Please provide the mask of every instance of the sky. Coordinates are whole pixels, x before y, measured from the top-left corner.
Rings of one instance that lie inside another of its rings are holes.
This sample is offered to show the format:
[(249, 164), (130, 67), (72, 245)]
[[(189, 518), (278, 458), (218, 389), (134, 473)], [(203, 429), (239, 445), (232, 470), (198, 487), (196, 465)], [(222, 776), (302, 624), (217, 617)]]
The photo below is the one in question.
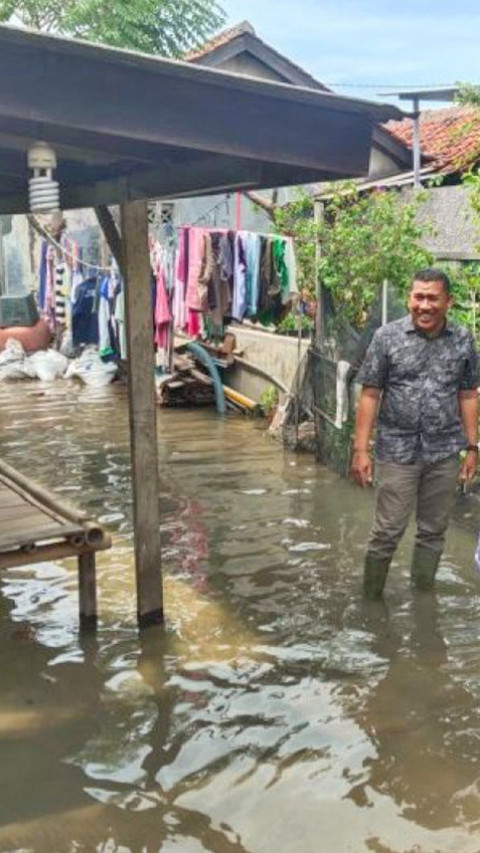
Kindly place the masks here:
[[(379, 93), (412, 87), (429, 87), (454, 84), (459, 81), (480, 84), (480, 0), (370, 0), (218, 0), (228, 16), (227, 27), (247, 19), (254, 27), (258, 36), (317, 78), (342, 94), (375, 99)], [(395, 103), (395, 98), (380, 98)]]

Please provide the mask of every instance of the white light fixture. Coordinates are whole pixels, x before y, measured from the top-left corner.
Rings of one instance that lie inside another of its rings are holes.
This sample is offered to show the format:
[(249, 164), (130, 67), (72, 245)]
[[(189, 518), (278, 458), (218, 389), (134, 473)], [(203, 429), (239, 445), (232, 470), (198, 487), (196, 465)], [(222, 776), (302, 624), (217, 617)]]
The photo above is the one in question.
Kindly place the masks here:
[(33, 170), (33, 176), (29, 181), (29, 205), (32, 213), (53, 211), (60, 209), (59, 183), (53, 180), (52, 173), (57, 165), (56, 153), (47, 143), (37, 142), (28, 151), (28, 167)]

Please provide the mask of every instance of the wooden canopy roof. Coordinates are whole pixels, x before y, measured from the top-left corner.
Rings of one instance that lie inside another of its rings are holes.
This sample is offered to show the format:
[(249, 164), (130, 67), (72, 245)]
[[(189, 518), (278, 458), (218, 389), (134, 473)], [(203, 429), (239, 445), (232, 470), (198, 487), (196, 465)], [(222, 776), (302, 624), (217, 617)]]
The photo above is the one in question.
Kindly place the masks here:
[(262, 81), (185, 63), (4, 26), (0, 27), (0, 213), (16, 213), (28, 210), (27, 193), (28, 171), (25, 151), (35, 141), (49, 142), (57, 153), (62, 208), (87, 207), (143, 198), (187, 196), (239, 189), (292, 185), (367, 174), (373, 125), (404, 115), (395, 107), (347, 98), (316, 90)]

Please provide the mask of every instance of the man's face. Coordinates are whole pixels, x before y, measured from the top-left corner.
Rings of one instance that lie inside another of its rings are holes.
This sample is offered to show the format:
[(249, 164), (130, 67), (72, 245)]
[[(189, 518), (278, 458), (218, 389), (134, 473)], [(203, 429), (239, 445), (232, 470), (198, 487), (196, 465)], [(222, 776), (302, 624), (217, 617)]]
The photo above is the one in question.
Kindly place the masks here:
[(434, 334), (441, 331), (444, 325), (447, 312), (451, 305), (453, 300), (446, 291), (441, 281), (422, 282), (414, 280), (408, 301), (408, 306), (415, 328), (427, 334)]

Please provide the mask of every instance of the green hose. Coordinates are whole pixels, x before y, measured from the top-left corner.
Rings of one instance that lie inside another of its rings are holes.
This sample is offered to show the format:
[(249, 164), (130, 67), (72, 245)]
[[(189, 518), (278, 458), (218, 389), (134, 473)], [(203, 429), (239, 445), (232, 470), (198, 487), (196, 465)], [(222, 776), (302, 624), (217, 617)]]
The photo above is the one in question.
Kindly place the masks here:
[(223, 390), (223, 386), (218, 369), (215, 364), (213, 359), (207, 350), (200, 344), (195, 342), (191, 342), (186, 345), (186, 349), (194, 355), (207, 369), (213, 384), (215, 396), (217, 412), (221, 415), (225, 415), (227, 410), (225, 395)]

